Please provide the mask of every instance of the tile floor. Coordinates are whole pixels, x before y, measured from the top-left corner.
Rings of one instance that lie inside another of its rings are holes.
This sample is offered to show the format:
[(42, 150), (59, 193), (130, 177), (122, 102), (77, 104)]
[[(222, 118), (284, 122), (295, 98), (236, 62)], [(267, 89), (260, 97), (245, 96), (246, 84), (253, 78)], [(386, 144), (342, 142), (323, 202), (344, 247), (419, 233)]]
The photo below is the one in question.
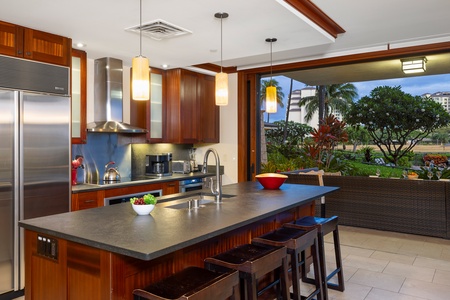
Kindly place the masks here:
[[(329, 298), (335, 300), (347, 299), (356, 300), (450, 300), (450, 240), (407, 234), (344, 226), (340, 226), (340, 233), (341, 247), (346, 288), (344, 292), (329, 290)], [(327, 263), (329, 268), (334, 265), (334, 253), (331, 233), (326, 238), (326, 247)], [(310, 286), (302, 283), (302, 290), (307, 291)]]
[[(431, 300), (450, 299), (450, 240), (421, 236), (345, 226), (340, 226), (340, 235), (345, 283), (345, 292), (329, 290), (329, 299), (374, 300)], [(326, 238), (326, 250), (328, 269), (334, 265), (334, 253), (331, 233)]]

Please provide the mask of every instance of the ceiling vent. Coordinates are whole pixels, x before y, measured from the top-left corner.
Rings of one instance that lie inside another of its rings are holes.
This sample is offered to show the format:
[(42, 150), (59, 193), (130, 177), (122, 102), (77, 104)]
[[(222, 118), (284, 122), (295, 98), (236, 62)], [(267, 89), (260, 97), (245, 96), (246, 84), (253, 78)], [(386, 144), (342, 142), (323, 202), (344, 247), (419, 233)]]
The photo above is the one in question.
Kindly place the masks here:
[(142, 24), (141, 27), (139, 25), (125, 29), (128, 31), (139, 33), (141, 29), (144, 36), (147, 36), (156, 40), (161, 40), (175, 37), (183, 35), (193, 33), (190, 31), (175, 25), (169, 23), (160, 19)]

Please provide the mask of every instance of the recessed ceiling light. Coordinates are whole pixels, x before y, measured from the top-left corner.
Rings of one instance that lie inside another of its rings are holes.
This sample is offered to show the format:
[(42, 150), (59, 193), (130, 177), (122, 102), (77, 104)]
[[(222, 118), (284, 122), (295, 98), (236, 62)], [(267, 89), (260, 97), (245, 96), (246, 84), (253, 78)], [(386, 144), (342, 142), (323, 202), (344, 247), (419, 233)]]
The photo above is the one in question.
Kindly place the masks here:
[(167, 64), (162, 64), (161, 67), (165, 69), (166, 69), (170, 66)]
[(77, 44), (76, 42), (76, 47), (81, 48), (87, 47), (86, 46), (86, 44), (79, 42)]

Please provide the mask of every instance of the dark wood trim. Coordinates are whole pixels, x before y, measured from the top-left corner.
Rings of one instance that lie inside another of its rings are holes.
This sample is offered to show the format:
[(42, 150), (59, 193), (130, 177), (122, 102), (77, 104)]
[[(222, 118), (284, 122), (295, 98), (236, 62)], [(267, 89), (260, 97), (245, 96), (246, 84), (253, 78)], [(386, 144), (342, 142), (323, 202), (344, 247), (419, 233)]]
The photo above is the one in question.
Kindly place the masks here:
[[(210, 71), (217, 72), (217, 73), (221, 71), (221, 67), (218, 65), (210, 63), (203, 63), (205, 64), (201, 64), (193, 65), (193, 67), (204, 69)], [(237, 71), (237, 67), (222, 67), (222, 72), (229, 74), (230, 73), (236, 73)]]
[[(249, 166), (254, 165), (256, 166), (256, 124), (256, 114), (252, 112), (259, 111), (256, 101), (252, 101), (252, 99), (256, 99), (258, 92), (256, 89), (257, 85), (257, 74), (244, 74), (240, 72), (238, 74), (238, 155), (238, 182), (247, 181), (250, 171)], [(256, 174), (254, 170), (251, 175), (253, 182)]]
[[(270, 66), (238, 71), (238, 128), (240, 129), (238, 135), (238, 182), (245, 181), (249, 170), (246, 166), (256, 162), (256, 157), (247, 155), (248, 149), (255, 152), (256, 146), (256, 128), (255, 126), (256, 114), (261, 112), (255, 108), (256, 97), (257, 93), (256, 89), (257, 85), (256, 79), (258, 75), (270, 73)], [(387, 50), (364, 53), (321, 59), (286, 64), (276, 65), (272, 67), (274, 73), (327, 67), (348, 64), (377, 61), (389, 59), (400, 58), (422, 55), (436, 54), (450, 52), (450, 42), (444, 42), (432, 44), (392, 49), (388, 46)], [(251, 107), (247, 103), (247, 94), (250, 94), (250, 99)], [(248, 77), (252, 79), (246, 85)], [(251, 143), (247, 142), (250, 135)], [(254, 124), (248, 126), (249, 122)], [(249, 115), (251, 116), (249, 121)]]
[(313, 3), (309, 0), (283, 0), (288, 4), (295, 9), (307, 17), (313, 22), (335, 38), (337, 38), (337, 35), (340, 34), (345, 33), (345, 30), (334, 21), (327, 15), (318, 7)]
[[(391, 59), (397, 59), (409, 57), (443, 53), (450, 52), (450, 42), (443, 42), (440, 43), (391, 49), (388, 44), (388, 49), (384, 50), (364, 53), (341, 56), (299, 62), (286, 64), (273, 65), (272, 69), (274, 73), (279, 72), (295, 71), (315, 68), (319, 68), (335, 66), (358, 63), (370, 62)], [(270, 73), (270, 66), (263, 67), (244, 70), (241, 72), (250, 73), (266, 74)]]

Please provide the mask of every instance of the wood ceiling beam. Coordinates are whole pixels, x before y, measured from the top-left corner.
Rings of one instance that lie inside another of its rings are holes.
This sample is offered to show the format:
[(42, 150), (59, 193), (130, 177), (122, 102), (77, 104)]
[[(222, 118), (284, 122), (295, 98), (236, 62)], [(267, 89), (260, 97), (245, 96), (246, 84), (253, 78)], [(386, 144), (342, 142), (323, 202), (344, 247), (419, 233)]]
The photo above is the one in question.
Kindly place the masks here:
[(345, 30), (327, 15), (318, 7), (313, 3), (309, 0), (282, 0), (293, 8), (305, 16), (335, 38), (337, 38), (337, 35), (340, 34), (345, 33)]

